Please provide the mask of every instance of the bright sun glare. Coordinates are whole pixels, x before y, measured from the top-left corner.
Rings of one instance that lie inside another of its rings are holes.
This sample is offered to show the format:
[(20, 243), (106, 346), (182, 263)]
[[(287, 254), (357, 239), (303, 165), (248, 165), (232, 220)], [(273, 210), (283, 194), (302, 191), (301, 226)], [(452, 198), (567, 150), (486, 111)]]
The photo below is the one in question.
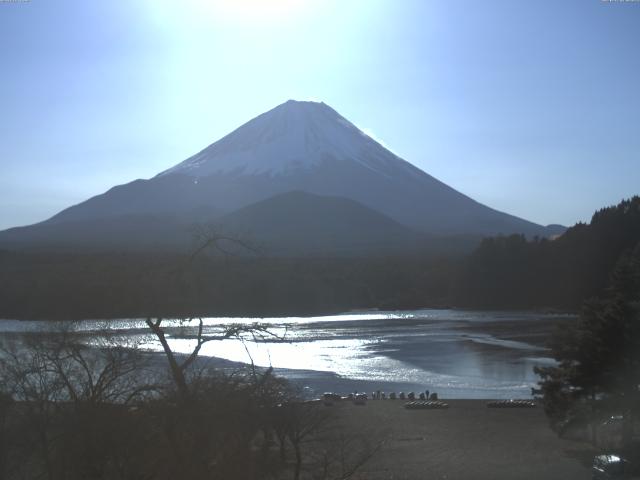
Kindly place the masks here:
[(307, 2), (302, 0), (192, 0), (199, 13), (213, 16), (218, 20), (237, 21), (268, 22), (287, 20), (300, 13), (307, 4)]

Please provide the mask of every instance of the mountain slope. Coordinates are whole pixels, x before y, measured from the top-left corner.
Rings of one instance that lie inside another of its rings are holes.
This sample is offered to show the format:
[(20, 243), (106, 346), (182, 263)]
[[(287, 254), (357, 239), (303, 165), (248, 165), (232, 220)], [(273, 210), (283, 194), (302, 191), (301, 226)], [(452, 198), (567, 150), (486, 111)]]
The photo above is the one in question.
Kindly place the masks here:
[(424, 236), (352, 200), (336, 197), (320, 196), (297, 191), (281, 194), (240, 209), (218, 220), (223, 229), (248, 239), (253, 240), (269, 254), (286, 255), (337, 254), (360, 255), (374, 253), (385, 253), (413, 251), (421, 247), (425, 240)]
[(109, 217), (61, 222), (47, 222), (25, 227), (17, 227), (0, 232), (0, 244), (4, 248), (14, 249), (78, 251), (123, 250), (127, 251), (184, 250), (193, 242), (194, 233), (193, 224), (171, 215), (133, 214), (126, 214)]
[[(282, 256), (337, 255), (359, 256), (375, 253), (391, 254), (417, 250), (425, 247), (428, 238), (352, 200), (335, 197), (319, 196), (302, 192), (287, 192), (250, 205), (212, 221), (202, 222), (214, 225), (214, 229), (230, 237), (241, 239), (261, 254)], [(193, 215), (182, 217), (173, 215), (129, 214), (99, 219), (43, 223), (38, 228), (28, 227), (14, 228), (1, 233), (0, 237), (4, 246), (36, 249), (44, 246), (58, 250), (75, 250), (166, 251), (177, 250), (187, 252), (195, 248), (196, 222), (189, 222)]]
[[(322, 103), (289, 101), (250, 121), (190, 158), (148, 180), (138, 180), (119, 186), (63, 211), (44, 222), (9, 233), (13, 242), (43, 238), (42, 229), (53, 224), (92, 222), (106, 219), (115, 224), (118, 218), (137, 216), (160, 218), (168, 215), (186, 225), (194, 220), (211, 220), (280, 194), (295, 191), (316, 195), (349, 199), (377, 212), (410, 229), (431, 235), (469, 235), (476, 236), (517, 233), (544, 236), (557, 233), (557, 229), (548, 230), (540, 225), (494, 210), (475, 201), (441, 182), (397, 156), (373, 140), (327, 105)], [(0, 244), (8, 236), (0, 232)], [(271, 236), (278, 235), (276, 228)]]

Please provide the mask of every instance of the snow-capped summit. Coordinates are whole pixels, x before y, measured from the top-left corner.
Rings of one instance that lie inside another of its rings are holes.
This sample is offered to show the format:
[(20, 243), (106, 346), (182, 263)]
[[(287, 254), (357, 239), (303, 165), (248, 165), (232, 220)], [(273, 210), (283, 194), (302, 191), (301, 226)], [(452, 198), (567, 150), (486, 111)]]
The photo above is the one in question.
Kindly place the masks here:
[(323, 102), (290, 100), (255, 118), (193, 156), (160, 174), (180, 173), (197, 177), (202, 177), (217, 173), (258, 174), (280, 175), (319, 166), (324, 160), (354, 161), (378, 173), (387, 174), (394, 163), (405, 163)]
[(368, 136), (326, 104), (290, 100), (251, 120), (195, 155), (148, 180), (138, 180), (119, 186), (63, 211), (41, 224), (0, 233), (0, 247), (3, 240), (14, 244), (55, 242), (65, 246), (84, 238), (83, 244), (92, 245), (110, 239), (113, 245), (129, 245), (136, 242), (144, 248), (166, 241), (177, 235), (187, 236), (184, 226), (197, 222), (216, 222), (256, 232), (263, 239), (270, 239), (286, 252), (294, 243), (299, 251), (313, 251), (312, 244), (323, 244), (323, 252), (366, 251), (371, 248), (404, 250), (408, 244), (419, 245), (424, 235), (452, 235), (473, 236), (518, 233), (544, 236), (551, 233), (544, 227), (482, 205), (400, 158)]

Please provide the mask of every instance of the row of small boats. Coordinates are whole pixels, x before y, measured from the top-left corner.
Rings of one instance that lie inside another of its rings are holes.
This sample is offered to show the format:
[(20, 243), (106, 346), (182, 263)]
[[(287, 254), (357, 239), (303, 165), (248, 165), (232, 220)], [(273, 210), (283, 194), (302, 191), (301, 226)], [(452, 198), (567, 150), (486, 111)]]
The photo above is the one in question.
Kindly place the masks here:
[[(407, 395), (401, 392), (398, 396), (393, 392), (387, 395), (374, 392), (370, 399), (408, 400), (403, 407), (407, 409), (440, 409), (449, 408), (448, 404), (437, 399), (437, 394), (433, 393), (429, 396), (424, 393), (420, 393), (417, 400), (415, 394), (412, 392)], [(366, 393), (352, 393), (345, 396), (335, 393), (328, 392), (323, 395), (322, 400), (326, 406), (330, 406), (337, 401), (350, 401), (358, 405), (364, 405), (370, 398)], [(510, 399), (506, 400), (496, 400), (487, 402), (487, 408), (534, 408), (538, 405), (535, 401), (515, 399)]]
[(446, 409), (450, 407), (447, 403), (440, 401), (413, 401), (405, 403), (404, 408), (412, 410), (417, 409)]
[(518, 400), (511, 399), (507, 400), (503, 400), (491, 401), (487, 403), (487, 408), (535, 408), (537, 404), (533, 401), (525, 400)]

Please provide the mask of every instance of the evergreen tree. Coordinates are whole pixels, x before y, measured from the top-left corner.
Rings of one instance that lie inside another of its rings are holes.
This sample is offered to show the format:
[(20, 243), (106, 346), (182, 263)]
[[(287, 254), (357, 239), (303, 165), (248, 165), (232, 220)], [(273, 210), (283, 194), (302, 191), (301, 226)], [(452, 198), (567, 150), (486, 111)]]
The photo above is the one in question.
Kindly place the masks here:
[[(595, 426), (603, 416), (615, 413), (623, 415), (623, 443), (628, 444), (631, 438), (634, 415), (638, 414), (640, 375), (640, 242), (632, 252), (621, 255), (613, 274), (610, 286), (603, 297), (586, 302), (581, 315), (575, 324), (556, 334), (550, 347), (559, 365), (535, 369), (541, 379), (545, 409), (554, 426), (559, 426), (569, 418), (587, 419)], [(596, 441), (596, 431), (594, 427), (592, 440)]]

